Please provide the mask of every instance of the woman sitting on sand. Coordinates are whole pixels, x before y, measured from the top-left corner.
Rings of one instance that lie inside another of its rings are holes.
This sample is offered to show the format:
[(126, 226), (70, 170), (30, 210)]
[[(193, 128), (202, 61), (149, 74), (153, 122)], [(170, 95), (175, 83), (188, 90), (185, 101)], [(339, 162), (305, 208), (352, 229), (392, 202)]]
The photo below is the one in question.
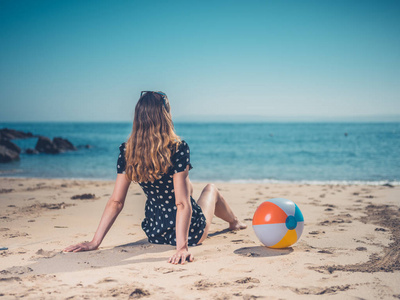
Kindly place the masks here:
[(175, 264), (193, 261), (193, 255), (189, 253), (188, 246), (201, 244), (207, 237), (214, 214), (229, 223), (229, 230), (237, 230), (247, 228), (245, 224), (239, 221), (221, 194), (212, 184), (208, 184), (203, 190), (197, 202), (192, 198), (193, 188), (189, 178), (189, 171), (192, 167), (190, 161), (190, 153), (188, 144), (176, 135), (170, 113), (170, 106), (167, 96), (161, 92), (143, 91), (135, 109), (132, 132), (127, 142), (120, 145), (120, 152), (117, 164), (117, 177), (113, 193), (108, 202), (103, 213), (100, 223), (92, 241), (69, 246), (63, 250), (69, 252), (87, 251), (97, 249), (108, 231), (123, 208), (127, 192), (131, 181), (139, 183), (147, 197), (145, 212), (145, 217), (141, 225), (147, 236), (150, 243), (176, 245), (177, 252), (169, 258), (168, 262)]

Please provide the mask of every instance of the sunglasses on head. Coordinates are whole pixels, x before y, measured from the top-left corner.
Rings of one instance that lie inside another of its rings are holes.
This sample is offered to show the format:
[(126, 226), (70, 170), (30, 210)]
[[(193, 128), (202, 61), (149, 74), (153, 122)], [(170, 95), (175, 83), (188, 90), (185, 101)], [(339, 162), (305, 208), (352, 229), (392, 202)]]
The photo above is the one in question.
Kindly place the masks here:
[(162, 98), (164, 107), (166, 108), (164, 109), (167, 109), (166, 105), (166, 101), (167, 97), (166, 94), (160, 91), (142, 91), (141, 94), (140, 98), (141, 97), (145, 94), (148, 93), (154, 93), (160, 95)]

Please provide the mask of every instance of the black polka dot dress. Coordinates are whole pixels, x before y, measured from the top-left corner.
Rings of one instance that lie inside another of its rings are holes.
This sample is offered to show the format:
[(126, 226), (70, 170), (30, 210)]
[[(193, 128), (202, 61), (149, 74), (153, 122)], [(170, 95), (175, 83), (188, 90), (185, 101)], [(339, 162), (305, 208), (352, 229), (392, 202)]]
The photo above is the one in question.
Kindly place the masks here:
[[(147, 197), (145, 208), (145, 217), (141, 225), (142, 228), (146, 234), (150, 243), (176, 245), (176, 234), (175, 230), (176, 218), (176, 212), (177, 208), (175, 204), (175, 196), (173, 186), (173, 174), (184, 171), (189, 164), (189, 170), (193, 168), (190, 162), (190, 150), (188, 144), (183, 140), (176, 151), (171, 158), (173, 165), (166, 174), (159, 179), (153, 182), (138, 182)], [(205, 217), (200, 207), (191, 196), (192, 212), (191, 222), (189, 230), (188, 245), (196, 246), (203, 234), (206, 223)], [(117, 173), (125, 173), (126, 162), (125, 159), (125, 143), (122, 143), (119, 148), (120, 152), (117, 163)]]

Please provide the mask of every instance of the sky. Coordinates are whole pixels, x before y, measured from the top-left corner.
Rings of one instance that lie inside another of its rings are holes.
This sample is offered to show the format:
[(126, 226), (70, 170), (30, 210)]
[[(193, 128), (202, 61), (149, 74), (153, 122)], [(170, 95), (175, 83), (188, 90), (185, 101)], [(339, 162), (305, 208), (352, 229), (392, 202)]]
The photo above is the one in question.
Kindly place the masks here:
[(400, 115), (400, 1), (339, 0), (331, 1), (269, 1), (226, 1), (147, 1), (84, 1), (0, 0), (0, 122), (51, 121), (76, 121), (123, 122), (132, 120), (134, 108), (142, 90), (160, 90), (165, 92), (170, 100), (174, 120), (278, 120), (385, 119)]

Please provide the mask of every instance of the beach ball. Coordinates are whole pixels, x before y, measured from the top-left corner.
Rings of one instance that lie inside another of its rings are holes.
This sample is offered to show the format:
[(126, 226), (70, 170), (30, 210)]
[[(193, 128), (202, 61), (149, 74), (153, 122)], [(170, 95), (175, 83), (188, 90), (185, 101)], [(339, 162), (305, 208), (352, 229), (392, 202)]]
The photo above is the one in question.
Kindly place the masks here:
[(273, 248), (285, 248), (294, 244), (301, 236), (304, 226), (304, 218), (298, 206), (293, 201), (282, 198), (273, 198), (262, 203), (257, 209), (254, 214), (252, 224), (254, 230), (257, 237), (265, 246)]

